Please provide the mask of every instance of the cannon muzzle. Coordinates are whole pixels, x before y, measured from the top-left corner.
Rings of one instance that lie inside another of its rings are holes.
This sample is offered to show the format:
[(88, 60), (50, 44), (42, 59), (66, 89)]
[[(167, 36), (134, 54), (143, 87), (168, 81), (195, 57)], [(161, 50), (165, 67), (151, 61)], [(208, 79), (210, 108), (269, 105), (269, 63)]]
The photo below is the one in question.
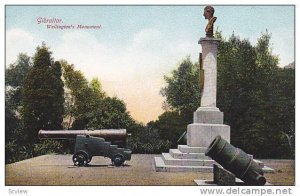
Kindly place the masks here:
[(100, 137), (105, 139), (106, 140), (125, 140), (127, 135), (126, 130), (127, 129), (101, 129), (99, 130), (40, 130), (38, 134), (39, 138), (42, 139), (76, 139), (76, 136), (79, 135), (83, 135), (96, 137)]
[(263, 175), (263, 171), (255, 161), (246, 153), (242, 150), (233, 146), (219, 136), (217, 136), (206, 150), (205, 155), (210, 157), (226, 169), (234, 174), (239, 178), (249, 185), (263, 185), (267, 182)]

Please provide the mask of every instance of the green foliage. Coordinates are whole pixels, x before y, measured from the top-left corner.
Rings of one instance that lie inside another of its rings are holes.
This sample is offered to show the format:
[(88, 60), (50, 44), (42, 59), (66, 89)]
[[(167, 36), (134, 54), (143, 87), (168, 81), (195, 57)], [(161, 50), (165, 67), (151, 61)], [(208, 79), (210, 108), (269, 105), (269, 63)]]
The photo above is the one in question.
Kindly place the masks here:
[(167, 141), (168, 140), (172, 143), (172, 147), (176, 147), (177, 145), (177, 141), (186, 129), (187, 122), (185, 121), (184, 116), (180, 115), (179, 112), (175, 111), (166, 111), (158, 117), (158, 120), (154, 122), (149, 122), (148, 125), (150, 127), (157, 130), (160, 136), (160, 138)]
[(124, 102), (115, 97), (111, 98), (106, 96), (106, 95), (102, 90), (101, 84), (99, 80), (94, 78), (89, 84), (88, 82), (80, 71), (75, 70), (73, 65), (70, 65), (66, 62), (62, 62), (64, 71), (63, 75), (66, 83), (66, 87), (70, 89), (70, 92), (72, 103), (68, 104), (69, 108), (65, 109), (70, 112), (65, 114), (72, 117), (72, 128), (74, 129), (95, 128), (93, 129), (112, 128), (127, 128), (131, 126), (134, 122), (127, 110)]
[(18, 56), (17, 61), (14, 63), (9, 65), (9, 66), (5, 71), (5, 79), (6, 93), (5, 91), (6, 97), (6, 108), (8, 108), (16, 112), (20, 112), (22, 96), (22, 86), (24, 79), (32, 67), (32, 65), (31, 58), (25, 54), (21, 52)]
[[(106, 128), (123, 128), (127, 129), (128, 133), (132, 133), (132, 137), (129, 137), (129, 146), (133, 146), (134, 152), (143, 153), (158, 153), (168, 150), (171, 144), (168, 140), (162, 140), (158, 130), (151, 130), (142, 125), (135, 122), (130, 115), (124, 102), (116, 97), (108, 97), (102, 89), (100, 82), (96, 77), (89, 83), (81, 72), (74, 69), (74, 66), (69, 64), (65, 61), (55, 62), (51, 56), (49, 49), (43, 42), (43, 45), (38, 47), (33, 59), (33, 67), (31, 64), (30, 58), (25, 55), (20, 55), (18, 61), (7, 69), (6, 88), (6, 108), (5, 112), (6, 124), (6, 143), (5, 147), (6, 155), (6, 164), (35, 156), (50, 153), (71, 153), (74, 146), (74, 141), (57, 141), (51, 140), (39, 141), (37, 137), (38, 130), (43, 129), (48, 129), (52, 130), (57, 129), (78, 129), (93, 128), (97, 129)], [(16, 89), (18, 89), (18, 101), (14, 100)], [(64, 82), (61, 80), (63, 74)]]
[(21, 53), (15, 63), (10, 65), (6, 72), (5, 85), (6, 83), (6, 98), (5, 117), (6, 125), (5, 129), (6, 135), (6, 139), (5, 150), (7, 155), (5, 161), (8, 163), (21, 160), (27, 158), (38, 155), (46, 151), (46, 146), (48, 146), (48, 152), (52, 144), (54, 152), (58, 146), (54, 146), (54, 142), (45, 142), (39, 143), (37, 135), (39, 129), (60, 129), (62, 120), (64, 97), (63, 83), (61, 79), (61, 67), (59, 62), (52, 62), (51, 54), (45, 44), (40, 47), (38, 47), (33, 59), (34, 63), (31, 63), (31, 58), (26, 55)]
[(5, 116), (5, 132), (6, 136), (5, 138), (5, 142), (9, 142), (13, 138), (15, 137), (16, 131), (18, 129), (20, 122), (20, 121), (16, 116), (14, 113), (14, 111), (9, 108), (7, 103), (8, 99), (8, 97), (6, 97), (5, 103), (6, 101)]
[(38, 142), (37, 132), (41, 129), (53, 129), (53, 130), (62, 128), (61, 124), (62, 124), (64, 109), (63, 107), (64, 99), (63, 95), (64, 91), (63, 87), (63, 83), (61, 79), (61, 66), (59, 62), (53, 62), (51, 57), (51, 53), (44, 43), (41, 47), (38, 47), (34, 56), (34, 63), (32, 68), (26, 76), (23, 84), (22, 99), (23, 110), (22, 111), (22, 118), (25, 131), (26, 132), (25, 139), (29, 144), (33, 144)]
[(200, 100), (200, 96), (199, 71), (199, 65), (192, 63), (189, 57), (185, 58), (179, 65), (178, 69), (172, 71), (171, 76), (165, 76), (164, 78), (167, 84), (167, 86), (161, 89), (161, 93), (166, 99), (165, 105), (168, 105), (171, 110), (175, 110), (179, 112), (183, 116), (184, 116), (187, 122), (191, 122), (192, 117), (192, 113), (199, 107)]
[(161, 93), (166, 99), (163, 106), (168, 110), (158, 117), (157, 121), (148, 123), (148, 127), (150, 127), (158, 134), (162, 141), (162, 146), (176, 147), (178, 143), (176, 142), (179, 138), (186, 130), (186, 125), (192, 123), (193, 117), (193, 112), (199, 107), (200, 103), (199, 65), (197, 63), (193, 64), (190, 59), (190, 57), (185, 57), (179, 64), (177, 69), (173, 70), (170, 76), (164, 76), (167, 86), (161, 89)]
[(164, 140), (160, 138), (159, 132), (157, 129), (153, 129), (149, 127), (146, 127), (140, 126), (140, 128), (135, 130), (132, 134), (132, 136), (128, 138), (128, 147), (134, 152), (132, 153), (147, 154), (158, 154), (163, 152), (167, 152), (170, 148), (172, 143), (168, 140)]
[(17, 144), (13, 139), (12, 141), (6, 142), (5, 145), (5, 164), (11, 163), (14, 162), (25, 159), (29, 158), (33, 156), (32, 151), (32, 150), (25, 145), (21, 145)]
[(49, 140), (45, 140), (41, 142), (34, 145), (34, 151), (36, 156), (47, 154), (51, 154), (60, 153), (60, 154), (64, 153), (64, 149), (61, 141)]
[(22, 85), (23, 81), (27, 74), (30, 70), (32, 68), (32, 64), (31, 59), (27, 54), (21, 53), (18, 56), (17, 61), (14, 63), (9, 65), (9, 66), (5, 71), (5, 84), (6, 86), (19, 87)]
[(99, 101), (95, 108), (87, 114), (89, 118), (89, 121), (86, 127), (98, 129), (101, 128), (113, 128), (118, 129), (123, 128), (127, 128), (134, 124), (134, 121), (129, 114), (126, 108), (126, 106), (124, 102), (115, 97), (111, 98), (107, 97), (100, 101)]
[(96, 96), (100, 98), (101, 100), (101, 98), (105, 98), (106, 96), (105, 92), (102, 91), (102, 86), (100, 82), (97, 78), (93, 78), (89, 85), (92, 91), (95, 95)]
[(102, 91), (101, 84), (98, 79), (93, 79), (89, 84), (88, 82), (80, 71), (75, 70), (73, 65), (70, 65), (66, 62), (62, 62), (63, 66), (63, 74), (66, 86), (69, 90), (71, 96), (66, 100), (68, 103), (66, 109), (67, 112), (65, 118), (71, 118), (70, 128), (74, 129), (82, 129), (86, 128), (101, 129), (109, 128), (113, 129), (125, 128), (128, 132), (132, 134), (128, 139), (128, 146), (132, 149), (134, 153), (160, 153), (169, 149), (171, 142), (160, 138), (159, 132), (157, 129), (153, 130), (135, 122), (130, 115), (124, 102), (116, 97), (109, 97)]
[(40, 68), (45, 69), (47, 67), (49, 68), (51, 65), (53, 61), (52, 56), (51, 58), (52, 53), (46, 45), (44, 41), (42, 44), (42, 46), (38, 46), (36, 49), (36, 53), (34, 54), (33, 61), (33, 66), (37, 68)]
[(276, 69), (279, 61), (279, 57), (275, 55), (272, 54), (272, 49), (270, 46), (271, 33), (270, 35), (267, 30), (266, 33), (261, 35), (262, 36), (258, 39), (257, 44), (255, 48), (256, 56), (256, 65), (260, 68), (266, 69), (269, 70)]
[(21, 106), (23, 82), (24, 79), (32, 67), (31, 58), (25, 54), (19, 54), (16, 62), (10, 65), (5, 71), (6, 75), (5, 80), (5, 84), (6, 88), (5, 93), (5, 151), (6, 155), (5, 159), (5, 163), (9, 163), (24, 159), (32, 156), (32, 153), (28, 149), (24, 140), (25, 133), (20, 119), (20, 113), (22, 106)]
[(257, 107), (257, 93), (256, 89), (259, 87), (256, 78), (259, 71), (255, 63), (255, 48), (251, 46), (250, 42), (247, 40), (241, 40), (232, 34), (228, 41), (222, 39), (219, 47), (218, 56), (218, 68), (217, 103), (220, 109), (224, 112), (225, 122), (231, 126), (231, 139), (233, 144), (241, 147), (241, 143), (246, 140), (241, 140), (240, 136), (252, 127), (251, 123), (257, 118), (253, 112), (253, 109)]
[(93, 109), (97, 107), (97, 101), (102, 99), (102, 93), (100, 88), (96, 89), (96, 85), (92, 88), (90, 88), (88, 82), (84, 76), (81, 72), (74, 69), (74, 65), (70, 65), (66, 62), (62, 62), (63, 68), (63, 75), (65, 82), (66, 86), (69, 90), (69, 94), (70, 96), (69, 101), (66, 105), (66, 111), (65, 116), (70, 119), (68, 123), (70, 125), (67, 128), (79, 129), (90, 128), (86, 126), (89, 122), (89, 112), (93, 110)]
[[(293, 149), (292, 145), (288, 145), (287, 138), (293, 138), (294, 116), (295, 112), (294, 107), (294, 71), (282, 69), (277, 67), (278, 61), (278, 57), (273, 55), (270, 48), (270, 34), (266, 33), (259, 38), (256, 46), (251, 46), (248, 40), (241, 40), (234, 35), (227, 40), (222, 39), (219, 49), (218, 62), (218, 93), (217, 102), (225, 117), (225, 122), (231, 126), (231, 140), (233, 144), (258, 157), (283, 158), (293, 157)], [(287, 132), (288, 137), (284, 137)]]

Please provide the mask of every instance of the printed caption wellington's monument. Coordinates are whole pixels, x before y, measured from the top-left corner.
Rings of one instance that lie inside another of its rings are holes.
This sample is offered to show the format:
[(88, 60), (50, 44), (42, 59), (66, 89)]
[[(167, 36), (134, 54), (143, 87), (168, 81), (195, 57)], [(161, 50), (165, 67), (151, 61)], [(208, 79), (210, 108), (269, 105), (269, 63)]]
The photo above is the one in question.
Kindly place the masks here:
[(61, 18), (57, 18), (55, 17), (49, 18), (43, 17), (39, 17), (37, 18), (36, 19), (36, 24), (43, 26), (47, 29), (52, 30), (77, 30), (75, 29), (82, 30), (100, 30), (102, 29), (102, 25), (100, 24), (68, 24), (63, 22), (65, 21)]

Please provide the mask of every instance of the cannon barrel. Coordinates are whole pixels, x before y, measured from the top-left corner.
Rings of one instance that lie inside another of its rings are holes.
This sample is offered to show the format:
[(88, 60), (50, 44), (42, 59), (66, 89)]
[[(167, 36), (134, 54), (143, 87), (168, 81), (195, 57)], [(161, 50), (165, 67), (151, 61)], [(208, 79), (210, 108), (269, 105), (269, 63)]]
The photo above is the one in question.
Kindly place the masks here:
[(234, 174), (239, 178), (249, 185), (263, 185), (267, 182), (264, 176), (263, 177), (263, 172), (259, 165), (254, 161), (252, 157), (251, 157), (241, 149), (235, 147), (219, 136), (217, 136), (209, 146), (206, 151), (205, 155), (210, 157), (226, 169)]
[(86, 135), (95, 137), (99, 137), (103, 138), (107, 140), (125, 140), (127, 135), (126, 129), (102, 129), (98, 130), (40, 130), (38, 134), (39, 138), (42, 139), (76, 139), (76, 136), (79, 135)]

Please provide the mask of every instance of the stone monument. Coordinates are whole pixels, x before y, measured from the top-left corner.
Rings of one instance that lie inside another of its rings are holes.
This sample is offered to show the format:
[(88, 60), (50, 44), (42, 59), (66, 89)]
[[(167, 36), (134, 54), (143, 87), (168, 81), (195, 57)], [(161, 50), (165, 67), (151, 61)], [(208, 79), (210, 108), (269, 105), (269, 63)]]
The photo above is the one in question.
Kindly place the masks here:
[[(214, 162), (210, 157), (205, 156), (205, 152), (210, 143), (214, 140), (215, 137), (219, 135), (230, 143), (230, 126), (223, 124), (223, 113), (218, 109), (216, 104), (217, 86), (217, 53), (220, 40), (213, 37), (213, 25), (217, 18), (213, 16), (214, 14), (214, 8), (211, 6), (205, 6), (203, 15), (208, 21), (205, 31), (206, 33), (206, 37), (200, 39), (198, 43), (202, 45), (202, 52), (199, 56), (200, 72), (200, 81), (201, 103), (199, 103), (200, 107), (193, 113), (193, 123), (187, 126), (187, 145), (178, 145), (178, 149), (170, 149), (168, 153), (162, 153), (162, 157), (155, 157), (155, 167), (156, 171), (175, 172), (183, 171), (184, 172), (190, 171), (195, 172), (212, 172)], [(261, 167), (264, 167), (263, 163), (259, 163)]]
[(217, 18), (213, 16), (214, 14), (214, 8), (211, 6), (207, 6), (204, 8), (204, 12), (203, 16), (208, 20), (208, 23), (205, 30), (206, 34), (206, 38), (201, 38), (198, 43), (202, 45), (202, 54), (200, 53), (199, 63), (200, 65), (200, 75), (201, 97), (201, 101), (200, 106), (194, 113), (193, 124), (188, 125), (187, 138), (187, 145), (193, 147), (207, 147), (213, 140), (217, 135), (219, 135), (224, 138), (230, 143), (230, 127), (223, 124), (223, 113), (218, 109), (216, 105), (217, 87), (217, 55), (218, 47), (220, 40), (214, 38), (213, 33), (213, 25)]

